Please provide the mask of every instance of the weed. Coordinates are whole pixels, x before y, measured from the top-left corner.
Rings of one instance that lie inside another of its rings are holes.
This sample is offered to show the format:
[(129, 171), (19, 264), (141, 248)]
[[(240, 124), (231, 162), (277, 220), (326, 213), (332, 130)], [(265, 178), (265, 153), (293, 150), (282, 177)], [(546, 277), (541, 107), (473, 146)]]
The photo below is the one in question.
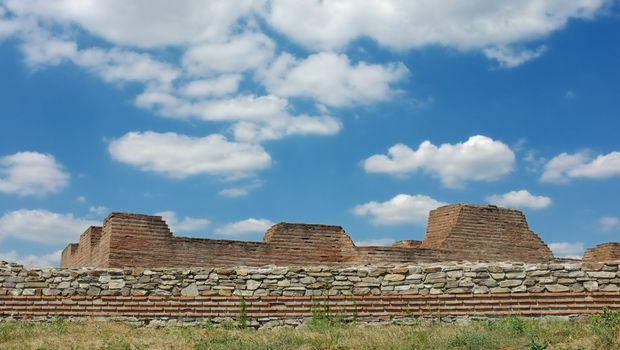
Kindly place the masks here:
[(600, 348), (615, 349), (619, 346), (617, 339), (617, 335), (620, 330), (620, 313), (616, 312), (610, 312), (607, 308), (603, 308), (603, 313), (599, 314), (594, 314), (590, 316), (591, 326), (595, 337), (595, 341)]
[(239, 327), (242, 329), (247, 329), (248, 327), (248, 321), (247, 304), (243, 295), (240, 295), (240, 310), (238, 319)]

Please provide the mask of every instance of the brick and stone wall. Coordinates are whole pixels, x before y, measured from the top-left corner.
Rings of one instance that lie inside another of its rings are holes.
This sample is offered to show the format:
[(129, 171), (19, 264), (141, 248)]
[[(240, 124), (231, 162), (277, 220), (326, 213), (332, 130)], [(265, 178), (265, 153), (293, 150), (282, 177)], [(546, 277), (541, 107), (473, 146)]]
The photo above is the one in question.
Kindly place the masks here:
[(235, 321), (244, 307), (251, 326), (264, 326), (303, 323), (318, 312), (329, 309), (332, 315), (350, 319), (354, 317), (360, 322), (374, 322), (379, 321), (406, 322), (418, 317), (490, 317), (506, 315), (537, 316), (557, 315), (572, 316), (600, 312), (604, 306), (616, 310), (620, 308), (620, 261), (603, 263), (559, 262), (545, 263), (439, 263), (335, 267), (331, 266), (287, 266), (196, 268), (174, 269), (165, 268), (57, 269), (29, 269), (13, 264), (0, 262), (0, 319), (65, 317), (70, 318), (93, 317), (121, 319), (143, 323), (161, 324), (182, 322), (199, 323)]
[(309, 264), (354, 265), (364, 264), (433, 262), (455, 260), (478, 260), (497, 261), (506, 260), (540, 262), (553, 260), (553, 255), (544, 242), (529, 228), (521, 211), (487, 206), (455, 204), (442, 207), (430, 212), (427, 232), (423, 241), (408, 240), (398, 242), (390, 247), (357, 247), (341, 226), (280, 223), (268, 229), (262, 242), (251, 242), (179, 237), (174, 236), (163, 219), (158, 216), (122, 213), (112, 213), (105, 220), (102, 227), (90, 227), (81, 236), (78, 244), (69, 244), (62, 254), (61, 267), (123, 267), (127, 266), (148, 267), (228, 267), (237, 265), (258, 266), (267, 264), (284, 265), (305, 265)]

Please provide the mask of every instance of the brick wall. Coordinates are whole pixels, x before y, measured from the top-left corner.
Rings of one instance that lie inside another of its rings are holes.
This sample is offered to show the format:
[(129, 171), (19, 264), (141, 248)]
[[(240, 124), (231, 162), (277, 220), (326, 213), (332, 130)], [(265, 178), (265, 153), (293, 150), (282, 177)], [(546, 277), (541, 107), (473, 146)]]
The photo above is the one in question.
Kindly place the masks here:
[(594, 248), (586, 249), (583, 259), (585, 261), (601, 261), (620, 260), (620, 242), (611, 242), (598, 245)]
[(234, 266), (238, 265), (257, 266), (268, 264), (284, 265), (327, 264), (346, 264), (403, 263), (462, 260), (476, 260), (499, 261), (505, 260), (539, 262), (549, 261), (553, 259), (552, 253), (542, 240), (529, 229), (524, 216), (520, 211), (495, 207), (456, 204), (442, 207), (430, 212), (427, 231), (423, 241), (407, 240), (398, 242), (390, 247), (356, 247), (342, 227), (338, 226), (280, 223), (268, 229), (262, 242), (251, 242), (175, 237), (161, 217), (126, 213), (112, 213), (106, 218), (102, 227), (91, 227), (81, 235), (79, 245), (71, 244), (62, 252), (61, 267), (113, 267), (136, 266), (146, 267), (195, 266)]

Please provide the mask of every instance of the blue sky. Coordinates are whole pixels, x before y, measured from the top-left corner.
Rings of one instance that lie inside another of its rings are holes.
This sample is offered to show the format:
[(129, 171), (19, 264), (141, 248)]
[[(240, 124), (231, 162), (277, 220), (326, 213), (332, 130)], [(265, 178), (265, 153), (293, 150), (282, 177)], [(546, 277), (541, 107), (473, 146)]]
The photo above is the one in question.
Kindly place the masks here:
[(580, 256), (584, 248), (619, 239), (620, 230), (620, 146), (618, 142), (620, 87), (620, 5), (606, 0), (422, 2), (414, 1), (142, 1), (0, 0), (0, 246), (0, 258), (36, 265), (58, 264), (59, 251), (90, 225), (97, 224), (112, 210), (164, 215), (176, 235), (260, 241), (267, 226), (279, 221), (341, 224), (358, 244), (388, 244), (401, 239), (422, 239), (428, 211), (447, 202), (490, 203), (524, 210), (532, 229), (547, 241), (558, 256)]

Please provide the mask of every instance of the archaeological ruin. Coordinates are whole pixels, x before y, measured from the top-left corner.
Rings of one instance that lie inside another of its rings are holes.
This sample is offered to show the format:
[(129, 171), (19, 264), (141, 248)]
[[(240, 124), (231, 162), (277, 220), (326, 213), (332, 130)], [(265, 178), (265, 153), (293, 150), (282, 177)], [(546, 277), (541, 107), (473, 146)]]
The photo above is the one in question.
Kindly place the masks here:
[(418, 322), (420, 318), (447, 321), (513, 316), (530, 317), (580, 317), (608, 309), (620, 310), (620, 243), (606, 243), (587, 250), (582, 260), (555, 258), (545, 243), (530, 230), (523, 214), (517, 210), (478, 205), (454, 204), (431, 210), (424, 240), (401, 240), (388, 247), (358, 247), (340, 226), (279, 223), (269, 228), (260, 242), (175, 237), (161, 217), (126, 213), (111, 213), (100, 227), (90, 227), (81, 235), (79, 243), (70, 244), (62, 253), (61, 268), (28, 268), (17, 264), (0, 261), (0, 322), (18, 319), (48, 320), (53, 319), (115, 319), (135, 324), (164, 325), (235, 325), (242, 316), (249, 327), (297, 326), (305, 324), (323, 310), (340, 320), (364, 323), (385, 322), (404, 324)]
[(544, 242), (529, 228), (523, 213), (514, 209), (499, 208), (491, 205), (482, 206), (476, 205), (454, 204), (441, 207), (431, 211), (424, 240), (420, 241), (410, 240), (397, 242), (391, 247), (357, 247), (341, 226), (281, 223), (275, 225), (267, 230), (261, 242), (252, 242), (180, 237), (174, 236), (162, 217), (137, 214), (113, 213), (106, 218), (102, 227), (90, 227), (81, 235), (79, 243), (69, 244), (62, 253), (61, 267), (182, 267), (205, 266), (222, 267), (229, 266), (298, 265), (318, 264), (331, 265), (352, 265), (386, 263), (408, 263), (454, 261), (506, 261), (543, 262), (553, 260), (553, 254)]

